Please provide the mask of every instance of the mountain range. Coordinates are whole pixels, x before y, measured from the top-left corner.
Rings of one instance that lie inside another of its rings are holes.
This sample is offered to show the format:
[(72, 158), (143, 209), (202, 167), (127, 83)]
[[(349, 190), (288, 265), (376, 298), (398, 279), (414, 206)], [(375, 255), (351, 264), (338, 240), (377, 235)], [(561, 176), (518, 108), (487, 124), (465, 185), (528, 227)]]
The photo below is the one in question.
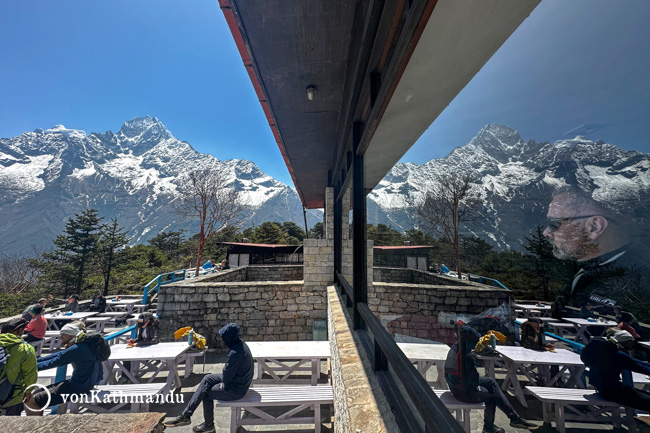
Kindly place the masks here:
[(432, 182), (442, 174), (454, 171), (471, 174), (476, 181), (480, 201), (479, 218), (461, 226), (462, 232), (476, 235), (488, 241), (498, 249), (521, 249), (525, 238), (539, 225), (547, 225), (546, 213), (553, 194), (559, 188), (570, 186), (592, 191), (595, 199), (615, 208), (627, 207), (641, 228), (647, 226), (650, 207), (650, 155), (622, 149), (602, 141), (593, 141), (580, 136), (552, 143), (531, 141), (524, 141), (516, 130), (504, 125), (490, 124), (481, 129), (469, 143), (455, 149), (447, 157), (431, 160), (425, 164), (398, 163), (368, 196), (369, 220), (384, 222), (399, 230), (409, 229), (419, 224), (413, 207), (424, 195)]
[[(228, 185), (238, 190), (250, 210), (245, 217), (243, 226), (269, 221), (292, 221), (304, 227), (302, 205), (295, 190), (265, 174), (251, 161), (234, 159), (222, 161), (213, 156), (199, 153), (187, 142), (178, 140), (157, 118), (147, 116), (126, 121), (118, 132), (90, 133), (58, 125), (50, 129), (23, 133), (18, 137), (0, 139), (0, 211), (4, 217), (0, 229), (0, 246), (4, 252), (12, 251), (27, 252), (34, 247), (42, 249), (51, 247), (53, 238), (62, 232), (66, 219), (86, 207), (94, 207), (105, 220), (116, 217), (121, 226), (126, 227), (132, 244), (143, 243), (162, 231), (185, 230), (190, 234), (197, 232), (196, 224), (179, 216), (173, 205), (179, 198), (179, 183), (190, 170), (208, 166), (222, 166), (229, 174)], [(322, 211), (307, 211), (309, 227), (322, 219)]]
[[(39, 129), (10, 138), (0, 138), (0, 208), (4, 224), (0, 225), (0, 248), (5, 252), (28, 252), (33, 247), (44, 249), (51, 247), (53, 238), (62, 232), (66, 219), (86, 207), (95, 207), (106, 220), (116, 217), (121, 226), (128, 228), (131, 244), (144, 243), (162, 231), (185, 230), (189, 233), (196, 233), (196, 222), (181, 219), (173, 206), (180, 196), (179, 185), (190, 170), (207, 166), (222, 166), (229, 174), (228, 184), (239, 191), (249, 207), (243, 226), (269, 221), (292, 221), (303, 227), (302, 205), (295, 190), (265, 174), (251, 161), (234, 159), (222, 161), (213, 156), (199, 153), (187, 142), (178, 140), (157, 118), (147, 116), (126, 121), (118, 132), (90, 133), (58, 125), (48, 130)], [(486, 126), (467, 144), (452, 151), (448, 156), (422, 164), (398, 163), (368, 196), (368, 223), (383, 223), (401, 231), (420, 226), (414, 207), (439, 175), (452, 171), (469, 172), (475, 178), (481, 202), (480, 218), (462, 227), (463, 232), (481, 237), (500, 249), (521, 249), (524, 238), (539, 224), (544, 224), (547, 208), (555, 189), (567, 185), (596, 190), (593, 197), (616, 206), (632, 206), (639, 224), (646, 225), (650, 202), (650, 155), (621, 149), (614, 145), (581, 137), (549, 143), (523, 140), (517, 131), (507, 126), (492, 124)], [(322, 211), (310, 210), (307, 214), (309, 227), (322, 220)]]

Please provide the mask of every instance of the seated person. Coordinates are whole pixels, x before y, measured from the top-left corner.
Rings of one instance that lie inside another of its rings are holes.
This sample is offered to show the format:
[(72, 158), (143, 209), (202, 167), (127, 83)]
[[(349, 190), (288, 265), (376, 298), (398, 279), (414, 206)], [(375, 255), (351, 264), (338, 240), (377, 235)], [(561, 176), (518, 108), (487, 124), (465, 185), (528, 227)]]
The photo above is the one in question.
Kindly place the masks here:
[[(66, 325), (60, 331), (61, 344), (66, 348), (64, 350), (38, 359), (38, 371), (72, 364), (73, 368), (72, 377), (48, 386), (49, 393), (51, 397), (50, 407), (55, 406), (63, 402), (62, 394), (88, 394), (92, 388), (100, 382), (103, 376), (102, 362), (106, 360), (110, 354), (110, 348), (101, 335), (91, 331), (87, 332), (74, 322)], [(42, 408), (46, 405), (48, 398), (48, 393), (43, 390), (33, 395), (33, 403), (29, 405), (30, 410), (42, 415)]]
[(104, 313), (106, 309), (106, 299), (104, 298), (99, 290), (95, 291), (94, 296), (91, 301), (89, 307), (89, 311)]
[(499, 427), (494, 424), (496, 409), (497, 405), (510, 419), (510, 426), (517, 428), (533, 429), (538, 427), (519, 416), (508, 400), (495, 379), (488, 377), (480, 377), (471, 351), (479, 340), (480, 334), (470, 326), (463, 326), (460, 331), (459, 342), (452, 345), (445, 363), (445, 377), (454, 397), (460, 401), (473, 403), (484, 402), (485, 404), (483, 433), (505, 433), (504, 429)]
[(633, 326), (633, 323), (635, 320), (634, 316), (628, 312), (621, 312), (620, 321), (617, 326), (618, 329), (624, 330), (628, 332), (632, 335), (635, 340), (641, 339), (640, 335), (638, 334), (636, 330)]
[(2, 387), (6, 393), (4, 401), (0, 402), (0, 416), (20, 416), (23, 409), (23, 402), (30, 402), (33, 386), (37, 380), (36, 357), (34, 348), (25, 342), (21, 338), (27, 322), (22, 318), (14, 318), (3, 324), (0, 329), (0, 347), (4, 349), (3, 353), (6, 362), (3, 367), (1, 377), (5, 384), (14, 384), (9, 389)]
[(580, 313), (580, 317), (584, 319), (595, 318), (599, 316), (592, 310), (592, 306), (589, 301), (585, 301), (582, 305)]
[(67, 302), (67, 303), (64, 309), (64, 312), (70, 312), (74, 313), (78, 312), (78, 304), (79, 296), (75, 294), (68, 296), (68, 300), (63, 302)]
[(621, 380), (621, 370), (628, 370), (646, 375), (650, 374), (650, 363), (642, 362), (631, 357), (622, 351), (632, 349), (635, 340), (630, 333), (616, 328), (611, 328), (607, 330), (608, 338), (598, 337), (592, 338), (583, 350), (580, 356), (585, 365), (590, 369), (588, 373), (590, 384), (594, 386), (600, 395), (605, 399), (616, 402), (629, 407), (645, 411), (650, 411), (650, 393), (623, 384)]
[(563, 296), (558, 296), (555, 301), (553, 305), (552, 316), (553, 319), (559, 320), (565, 317), (567, 312), (566, 308), (566, 304)]
[(193, 428), (194, 432), (215, 433), (214, 418), (214, 400), (238, 400), (245, 396), (252, 382), (254, 373), (252, 353), (246, 344), (240, 337), (240, 327), (233, 322), (223, 327), (219, 332), (225, 344), (229, 349), (228, 356), (221, 375), (211, 374), (206, 375), (202, 380), (187, 406), (180, 415), (163, 423), (167, 427), (177, 427), (191, 424), (191, 416), (201, 403), (203, 403), (204, 422)]
[(226, 270), (230, 269), (229, 263), (224, 259), (221, 263), (221, 270)]
[(442, 264), (440, 269), (441, 273), (446, 274), (450, 272), (449, 268), (444, 264)]
[[(40, 298), (37, 303), (29, 306), (24, 310), (22, 314), (22, 318), (26, 320), (27, 322), (31, 321), (32, 317), (30, 313), (31, 309), (37, 306), (41, 306), (44, 309), (48, 302), (48, 299), (44, 298)], [(51, 295), (50, 294), (50, 299), (52, 299)]]
[(127, 344), (135, 346), (144, 346), (158, 344), (160, 341), (160, 322), (151, 312), (145, 312), (140, 315), (136, 324), (137, 333), (137, 337), (135, 340), (131, 339), (127, 340)]
[(43, 317), (42, 313), (43, 307), (38, 304), (30, 310), (31, 319), (25, 330), (27, 334), (24, 338), (25, 341), (30, 342), (39, 341), (43, 339), (45, 335), (47, 328), (47, 320)]
[(213, 268), (213, 264), (212, 264), (211, 260), (208, 260), (202, 267), (202, 269), (207, 270)]
[[(134, 347), (135, 346), (140, 346), (140, 347), (158, 344), (160, 341), (160, 322), (152, 313), (146, 312), (140, 315), (136, 323), (137, 335), (136, 339), (127, 339), (127, 345)], [(128, 378), (124, 373), (117, 382), (121, 384), (130, 382)], [(124, 361), (123, 365), (125, 369), (130, 370), (131, 368), (131, 361)]]

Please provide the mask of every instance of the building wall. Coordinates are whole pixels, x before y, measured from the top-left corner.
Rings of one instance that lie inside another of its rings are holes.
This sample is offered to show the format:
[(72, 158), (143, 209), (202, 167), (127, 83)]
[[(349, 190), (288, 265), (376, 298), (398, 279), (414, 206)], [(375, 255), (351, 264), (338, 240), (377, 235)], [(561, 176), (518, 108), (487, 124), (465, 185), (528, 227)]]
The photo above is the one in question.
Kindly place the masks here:
[(391, 335), (400, 334), (412, 337), (452, 344), (456, 341), (453, 324), (457, 316), (469, 316), (478, 314), (490, 308), (495, 307), (512, 300), (512, 292), (501, 289), (480, 287), (480, 285), (471, 283), (466, 287), (451, 286), (392, 283), (375, 282), (369, 290), (369, 307), (381, 319), (386, 322)]
[(270, 265), (268, 266), (252, 266), (246, 267), (246, 281), (288, 281), (303, 280), (303, 265)]
[(388, 267), (374, 267), (373, 271), (374, 281), (393, 283), (420, 284), (444, 285), (451, 286), (460, 286), (465, 287), (472, 284), (464, 281), (449, 277), (442, 276), (434, 273), (411, 269)]
[(172, 340), (174, 331), (185, 326), (191, 326), (199, 333), (205, 336), (211, 349), (223, 349), (223, 344), (217, 331), (227, 323), (236, 322), (242, 327), (242, 338), (248, 341), (311, 340), (313, 320), (326, 320), (326, 303), (325, 292), (311, 290), (301, 281), (278, 281), (274, 282), (183, 282), (161, 286), (159, 295), (158, 312), (161, 322), (161, 329), (163, 340)]

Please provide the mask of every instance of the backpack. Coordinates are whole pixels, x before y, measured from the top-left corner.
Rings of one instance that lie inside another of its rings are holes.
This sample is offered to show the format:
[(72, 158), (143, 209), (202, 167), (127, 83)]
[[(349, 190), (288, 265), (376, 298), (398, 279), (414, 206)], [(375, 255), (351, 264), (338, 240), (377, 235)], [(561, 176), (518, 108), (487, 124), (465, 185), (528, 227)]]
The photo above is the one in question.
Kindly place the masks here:
[(109, 344), (102, 335), (96, 332), (92, 331), (88, 331), (83, 341), (82, 342), (88, 345), (93, 353), (97, 359), (102, 362), (108, 360), (111, 353), (111, 349)]
[(537, 318), (529, 319), (521, 325), (521, 346), (529, 349), (538, 350), (545, 350), (544, 324)]
[[(22, 370), (19, 374), (14, 384), (10, 382), (6, 374), (7, 366), (10, 356), (7, 349), (8, 349), (19, 344), (27, 344), (25, 343), (15, 343), (6, 347), (0, 345), (0, 407), (10, 400), (13, 395), (17, 385), (21, 383), (22, 377)], [(22, 363), (30, 353), (28, 349), (20, 363)]]

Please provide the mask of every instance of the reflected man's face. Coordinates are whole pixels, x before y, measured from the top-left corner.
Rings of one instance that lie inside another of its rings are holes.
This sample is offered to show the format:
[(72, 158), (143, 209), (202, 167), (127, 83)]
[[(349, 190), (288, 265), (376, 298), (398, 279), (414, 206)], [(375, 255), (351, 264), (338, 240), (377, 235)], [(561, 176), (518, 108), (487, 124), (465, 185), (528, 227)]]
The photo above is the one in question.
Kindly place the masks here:
[(553, 253), (556, 258), (564, 260), (579, 260), (598, 255), (598, 245), (591, 239), (585, 226), (585, 222), (588, 221), (588, 217), (582, 217), (582, 215), (575, 206), (571, 206), (569, 194), (562, 194), (553, 199), (549, 207), (547, 217), (550, 222), (548, 227), (543, 231), (544, 236), (548, 238), (553, 247)]

